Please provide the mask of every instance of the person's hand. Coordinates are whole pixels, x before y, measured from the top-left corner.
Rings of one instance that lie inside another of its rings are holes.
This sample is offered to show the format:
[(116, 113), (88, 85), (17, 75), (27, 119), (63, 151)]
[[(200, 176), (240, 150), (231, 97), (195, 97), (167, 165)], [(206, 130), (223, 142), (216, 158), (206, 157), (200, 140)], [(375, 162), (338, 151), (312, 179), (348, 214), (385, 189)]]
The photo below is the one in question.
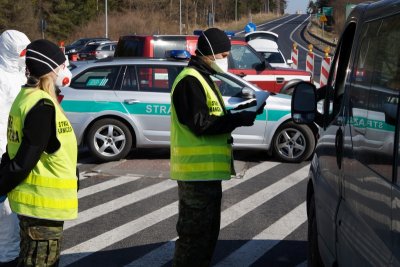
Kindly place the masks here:
[(257, 103), (256, 99), (253, 99), (249, 101), (239, 105), (236, 107), (232, 109), (234, 110), (240, 110), (255, 106), (257, 105)]
[(266, 102), (264, 102), (259, 108), (256, 112), (257, 115), (263, 114), (265, 106), (266, 106)]
[(247, 111), (243, 111), (238, 113), (240, 116), (240, 126), (251, 126), (253, 125), (257, 114), (255, 113), (257, 112)]

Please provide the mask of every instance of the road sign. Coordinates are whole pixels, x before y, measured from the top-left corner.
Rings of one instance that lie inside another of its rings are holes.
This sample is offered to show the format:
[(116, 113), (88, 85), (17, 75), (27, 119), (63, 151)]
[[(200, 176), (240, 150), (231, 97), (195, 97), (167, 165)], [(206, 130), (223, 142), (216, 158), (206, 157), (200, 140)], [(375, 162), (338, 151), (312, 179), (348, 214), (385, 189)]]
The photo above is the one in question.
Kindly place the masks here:
[(323, 13), (327, 16), (332, 16), (333, 14), (333, 8), (331, 7), (323, 7), (322, 10), (323, 12), (321, 13)]
[(247, 33), (251, 32), (256, 31), (256, 25), (254, 23), (250, 22), (245, 26), (244, 31)]
[(319, 19), (321, 23), (322, 22), (324, 23), (328, 21), (326, 16), (325, 15), (321, 15)]

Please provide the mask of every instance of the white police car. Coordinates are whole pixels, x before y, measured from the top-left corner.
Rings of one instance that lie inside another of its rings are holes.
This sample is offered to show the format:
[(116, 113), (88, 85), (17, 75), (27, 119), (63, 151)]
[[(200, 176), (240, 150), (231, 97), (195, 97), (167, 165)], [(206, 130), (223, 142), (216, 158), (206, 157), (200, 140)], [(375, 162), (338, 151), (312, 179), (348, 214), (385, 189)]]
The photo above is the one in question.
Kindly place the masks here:
[[(125, 157), (133, 147), (144, 148), (169, 147), (170, 141), (170, 91), (175, 78), (182, 69), (187, 65), (187, 61), (168, 60), (164, 59), (116, 58), (110, 58), (82, 65), (71, 70), (73, 77), (70, 87), (61, 87), (61, 104), (73, 126), (79, 144), (85, 144), (96, 159), (103, 161), (109, 161), (118, 160)], [(316, 126), (298, 125), (293, 123), (290, 117), (290, 105), (291, 97), (287, 95), (271, 94), (267, 98), (264, 113), (257, 116), (255, 124), (250, 127), (240, 127), (233, 132), (234, 148), (247, 149), (259, 149), (273, 152), (279, 160), (291, 162), (300, 162), (310, 157), (314, 150)], [(230, 73), (215, 75), (214, 80), (219, 86), (227, 108), (231, 108), (245, 101), (242, 92), (243, 88), (250, 88), (256, 91), (261, 91), (258, 87)]]

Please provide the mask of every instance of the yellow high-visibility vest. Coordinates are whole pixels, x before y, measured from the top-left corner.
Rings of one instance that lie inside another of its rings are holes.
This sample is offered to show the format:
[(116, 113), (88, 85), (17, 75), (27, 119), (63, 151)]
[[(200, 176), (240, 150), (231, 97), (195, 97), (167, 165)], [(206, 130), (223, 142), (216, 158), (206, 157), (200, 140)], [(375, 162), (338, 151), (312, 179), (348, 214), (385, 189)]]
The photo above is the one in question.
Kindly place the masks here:
[(78, 211), (77, 184), (76, 170), (77, 158), (77, 142), (74, 132), (70, 123), (61, 109), (46, 92), (39, 89), (31, 88), (22, 88), (15, 100), (11, 108), (9, 117), (7, 135), (7, 148), (10, 159), (15, 157), (22, 141), (23, 135), (24, 122), (28, 113), (40, 100), (44, 99), (52, 103), (55, 108), (56, 130), (57, 138), (61, 145), (59, 149), (51, 154), (43, 152), (39, 161), (23, 182), (22, 182), (8, 194), (11, 209), (18, 214), (30, 217), (60, 221), (76, 219)]
[[(187, 126), (180, 123), (177, 116), (173, 101), (171, 101), (171, 146), (170, 173), (171, 179), (177, 180), (190, 181), (227, 180), (231, 178), (231, 169), (232, 149), (229, 143), (230, 134), (206, 135), (198, 136), (193, 133)], [(216, 94), (201, 74), (193, 68), (187, 67), (177, 76), (172, 88), (171, 97), (178, 82), (188, 75), (192, 76), (199, 80), (204, 90), (206, 97), (206, 101), (210, 115), (221, 116), (224, 114), (225, 107), (220, 103), (219, 98), (222, 102), (222, 97), (216, 85)]]

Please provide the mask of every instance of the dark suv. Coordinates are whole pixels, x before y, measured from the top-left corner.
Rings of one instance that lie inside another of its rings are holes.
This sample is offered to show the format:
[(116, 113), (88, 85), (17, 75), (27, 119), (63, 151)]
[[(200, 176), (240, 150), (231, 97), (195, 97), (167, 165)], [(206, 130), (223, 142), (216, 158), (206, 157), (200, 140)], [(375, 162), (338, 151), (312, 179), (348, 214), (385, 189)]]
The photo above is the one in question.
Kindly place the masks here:
[(292, 118), (299, 123), (310, 123), (314, 121), (321, 126), (319, 137), (312, 162), (308, 181), (307, 200), (309, 255), (310, 266), (400, 266), (400, 100), (400, 11), (400, 0), (385, 0), (357, 5), (349, 16), (338, 44), (329, 74), (327, 85), (317, 90), (312, 84), (300, 83), (295, 87), (292, 99)]
[(75, 54), (87, 44), (91, 42), (106, 41), (110, 41), (110, 39), (109, 38), (99, 37), (93, 37), (91, 38), (82, 38), (75, 41), (69, 45), (68, 44), (65, 48), (65, 54), (68, 55), (69, 59), (71, 59), (72, 55)]

